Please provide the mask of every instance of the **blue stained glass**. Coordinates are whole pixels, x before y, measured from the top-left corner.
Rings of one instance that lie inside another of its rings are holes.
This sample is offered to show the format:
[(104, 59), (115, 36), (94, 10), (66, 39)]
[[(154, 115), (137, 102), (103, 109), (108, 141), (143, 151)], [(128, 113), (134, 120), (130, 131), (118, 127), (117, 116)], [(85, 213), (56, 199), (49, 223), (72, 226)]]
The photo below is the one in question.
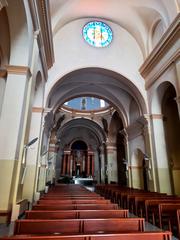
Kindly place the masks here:
[(91, 45), (95, 47), (104, 47), (108, 46), (111, 42), (113, 37), (113, 34), (111, 28), (106, 24), (100, 21), (91, 21), (93, 22), (88, 22), (83, 28), (83, 36), (86, 41)]

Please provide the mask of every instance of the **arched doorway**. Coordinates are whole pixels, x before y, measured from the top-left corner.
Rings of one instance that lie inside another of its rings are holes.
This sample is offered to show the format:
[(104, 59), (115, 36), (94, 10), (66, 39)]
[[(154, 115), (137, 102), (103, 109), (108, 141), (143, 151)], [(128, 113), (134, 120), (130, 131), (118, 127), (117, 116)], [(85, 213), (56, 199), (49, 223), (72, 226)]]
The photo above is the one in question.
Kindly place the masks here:
[(85, 142), (81, 140), (77, 140), (72, 144), (71, 148), (72, 162), (73, 162), (72, 167), (72, 174), (73, 176), (86, 178), (89, 175), (90, 172), (91, 174), (92, 176), (92, 164), (91, 167), (91, 173), (88, 168), (89, 167), (88, 162), (88, 158), (87, 160), (88, 155), (87, 146)]
[(179, 171), (180, 165), (180, 153), (179, 144), (180, 126), (180, 122), (176, 100), (176, 93), (174, 87), (171, 85), (169, 85), (166, 90), (163, 97), (162, 102), (162, 107), (163, 121), (164, 127), (167, 152), (169, 162), (169, 166), (171, 181), (172, 192), (175, 194), (180, 194), (179, 180), (178, 179), (180, 175)]

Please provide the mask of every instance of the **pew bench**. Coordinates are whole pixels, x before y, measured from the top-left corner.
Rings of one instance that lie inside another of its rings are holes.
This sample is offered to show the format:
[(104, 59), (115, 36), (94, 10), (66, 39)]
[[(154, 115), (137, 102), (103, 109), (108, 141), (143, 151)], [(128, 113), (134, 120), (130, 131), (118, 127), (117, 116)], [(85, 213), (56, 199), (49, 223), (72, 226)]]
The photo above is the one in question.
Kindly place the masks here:
[(45, 236), (47, 235), (41, 236), (21, 235), (11, 236), (13, 237), (5, 237), (1, 239), (4, 240), (9, 240), (13, 239), (26, 240), (138, 240), (170, 240), (172, 239), (171, 232), (165, 231), (167, 232), (163, 232), (159, 231), (160, 232), (133, 232), (129, 233), (111, 234), (101, 234), (81, 235), (61, 236)]
[(144, 232), (144, 218), (112, 218), (110, 219), (71, 219), (49, 220), (42, 220), (30, 219), (16, 220), (15, 222), (14, 235), (28, 234), (39, 235), (52, 235), (57, 234), (62, 235), (62, 234), (66, 235), (71, 234), (96, 234), (113, 233), (130, 232), (134, 231), (139, 232)]
[(82, 219), (101, 218), (124, 218), (128, 217), (128, 210), (123, 209), (120, 209), (116, 210), (105, 210), (107, 211), (101, 210), (76, 210), (48, 211), (36, 211), (38, 210), (32, 211), (26, 211), (25, 215), (26, 219)]
[(111, 203), (110, 200), (104, 200), (106, 199), (100, 200), (102, 199), (97, 200), (91, 199), (82, 199), (68, 200), (70, 199), (64, 200), (58, 200), (60, 199), (54, 200), (47, 199), (43, 200), (45, 199), (41, 200), (41, 199), (37, 201), (37, 204), (48, 205), (55, 204), (59, 205), (60, 204), (107, 204)]
[(177, 218), (178, 226), (178, 230), (179, 240), (180, 238), (180, 209), (178, 209), (177, 212)]
[(167, 225), (168, 226), (168, 230), (173, 232), (175, 236), (176, 235), (179, 235), (179, 240), (180, 238), (180, 234), (179, 230), (180, 226), (178, 222), (178, 219), (177, 210), (180, 209), (180, 203), (163, 203), (158, 205), (159, 219), (159, 227), (165, 229)]
[(118, 209), (118, 205), (116, 204), (72, 204), (56, 205), (42, 205), (38, 204), (33, 206), (32, 210), (83, 210), (87, 209), (92, 210), (103, 210), (114, 209)]
[(150, 222), (150, 216), (152, 219), (152, 224), (155, 225), (159, 226), (159, 223), (158, 225), (157, 220), (159, 220), (159, 218), (158, 205), (162, 203), (174, 203), (172, 204), (180, 203), (180, 199), (176, 198), (178, 199), (151, 199), (145, 200), (145, 209), (146, 221)]

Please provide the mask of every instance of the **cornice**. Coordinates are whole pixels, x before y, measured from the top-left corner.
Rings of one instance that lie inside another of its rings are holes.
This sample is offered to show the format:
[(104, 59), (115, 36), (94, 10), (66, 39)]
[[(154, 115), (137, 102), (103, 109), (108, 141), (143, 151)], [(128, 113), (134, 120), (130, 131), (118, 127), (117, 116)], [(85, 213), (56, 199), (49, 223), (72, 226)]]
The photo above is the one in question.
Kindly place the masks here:
[(26, 66), (19, 66), (11, 65), (7, 65), (5, 66), (8, 74), (23, 75), (27, 75), (31, 76), (30, 68)]
[[(31, 14), (34, 31), (34, 36), (37, 40), (37, 45), (38, 43), (40, 57), (42, 64), (43, 71), (45, 80), (47, 80), (48, 76), (48, 68), (50, 68), (50, 65), (47, 63), (50, 62), (47, 57), (46, 51), (44, 51), (50, 47), (46, 44), (46, 42), (43, 36), (45, 31), (47, 31), (43, 26), (43, 20), (44, 18), (42, 12), (45, 14), (45, 11), (40, 10), (41, 6), (40, 0), (33, 0), (28, 2)], [(54, 54), (53, 57), (52, 64), (54, 61)], [(49, 19), (50, 21), (50, 17), (49, 15)], [(39, 34), (36, 34), (37, 33)], [(52, 38), (52, 35), (51, 36)], [(51, 48), (52, 50), (52, 47)]]
[(43, 113), (44, 109), (45, 108), (37, 107), (33, 107), (32, 110), (32, 112), (36, 113), (34, 112), (39, 113)]
[(153, 118), (155, 120), (159, 120), (157, 119), (162, 120), (163, 120), (163, 117), (165, 117), (161, 114), (151, 114), (150, 117), (153, 121)]
[(7, 74), (7, 70), (5, 69), (0, 69), (0, 78), (6, 78)]
[[(179, 27), (180, 17), (180, 13), (179, 13), (174, 20), (167, 30), (164, 34), (159, 42), (153, 50), (149, 55), (142, 65), (139, 70), (141, 74), (146, 81), (147, 81), (147, 77), (157, 65), (163, 57), (173, 45), (176, 41), (179, 41), (180, 34)], [(180, 53), (179, 49), (173, 53), (166, 63), (160, 70), (156, 75), (157, 76), (153, 76), (154, 80), (156, 78), (157, 80), (158, 75), (162, 74), (165, 70), (171, 63), (176, 61), (179, 57)], [(146, 83), (146, 87), (148, 87), (148, 85), (150, 84)], [(152, 83), (152, 78), (151, 81)]]
[(53, 40), (52, 35), (51, 18), (50, 11), (49, 0), (38, 0), (37, 2), (36, 0), (38, 14), (40, 23), (41, 30), (43, 41), (46, 58), (48, 70), (53, 65), (54, 61), (54, 57)]

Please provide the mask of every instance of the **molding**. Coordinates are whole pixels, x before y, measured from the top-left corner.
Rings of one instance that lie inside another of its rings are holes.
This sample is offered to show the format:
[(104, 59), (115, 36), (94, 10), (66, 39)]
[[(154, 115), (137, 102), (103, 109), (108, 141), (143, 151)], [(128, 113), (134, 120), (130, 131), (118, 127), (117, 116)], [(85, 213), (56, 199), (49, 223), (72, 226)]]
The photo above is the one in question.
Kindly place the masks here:
[(165, 117), (161, 114), (151, 114), (150, 117), (152, 120), (157, 119), (163, 120), (163, 117)]
[(180, 103), (180, 96), (177, 96), (175, 99), (178, 104)]
[(47, 64), (48, 68), (52, 67), (53, 64), (55, 60), (54, 57), (53, 39), (52, 33), (51, 20), (50, 8), (49, 4), (49, 0), (43, 0), (39, 1), (39, 0), (37, 1), (40, 2), (41, 5), (40, 10), (42, 11), (43, 17), (43, 32), (42, 32), (44, 43), (45, 51), (47, 60)]
[(128, 168), (133, 169), (143, 169), (143, 167), (141, 166), (134, 166), (128, 165)]
[(49, 70), (49, 68), (51, 68), (54, 62), (54, 55), (53, 40), (51, 22), (50, 8), (49, 4), (49, 0), (34, 0), (30, 1), (27, 2), (29, 2), (30, 10), (32, 14), (32, 19), (33, 23), (34, 31), (40, 29), (39, 35), (38, 35), (37, 39), (39, 46), (41, 57), (44, 57), (45, 61), (45, 63), (42, 58), (43, 64), (45, 64)]
[(32, 107), (32, 112), (41, 113), (43, 113), (44, 109), (45, 108), (37, 107)]
[(7, 76), (7, 70), (5, 69), (0, 69), (0, 78), (6, 78)]
[(11, 65), (7, 65), (5, 66), (8, 74), (23, 75), (27, 75), (31, 76), (30, 68), (26, 66), (19, 66)]
[[(160, 66), (158, 70), (156, 70), (154, 76), (152, 73), (153, 69), (158, 65), (165, 55), (169, 50), (169, 49), (173, 47), (174, 43), (179, 41), (180, 13), (178, 13), (178, 14), (172, 23), (162, 37), (156, 46), (146, 59), (143, 64), (140, 68), (139, 70), (141, 74), (145, 79), (146, 83), (145, 86), (147, 90), (159, 76), (161, 76), (172, 63), (176, 62), (180, 55), (180, 51), (178, 47), (168, 58), (164, 64), (163, 62), (163, 66)], [(150, 78), (150, 74), (152, 75)], [(146, 78), (149, 77), (149, 79)]]

